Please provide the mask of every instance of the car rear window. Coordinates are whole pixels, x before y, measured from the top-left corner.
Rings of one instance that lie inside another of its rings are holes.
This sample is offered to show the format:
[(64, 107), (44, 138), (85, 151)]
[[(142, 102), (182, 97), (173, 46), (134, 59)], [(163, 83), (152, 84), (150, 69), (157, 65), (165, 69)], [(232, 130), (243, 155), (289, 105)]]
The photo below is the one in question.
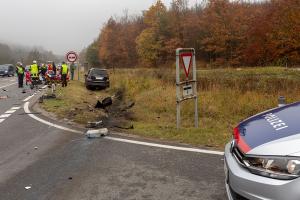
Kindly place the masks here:
[(98, 75), (107, 76), (107, 71), (105, 70), (92, 70), (91, 73), (91, 75)]

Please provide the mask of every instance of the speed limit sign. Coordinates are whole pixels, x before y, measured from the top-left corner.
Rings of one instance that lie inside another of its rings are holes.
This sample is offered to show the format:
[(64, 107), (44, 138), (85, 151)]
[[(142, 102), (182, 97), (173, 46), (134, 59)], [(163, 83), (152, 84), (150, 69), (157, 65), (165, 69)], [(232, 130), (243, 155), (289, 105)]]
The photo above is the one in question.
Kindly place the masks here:
[(78, 58), (78, 57), (76, 53), (77, 52), (71, 51), (66, 54), (66, 59), (70, 62), (75, 62)]

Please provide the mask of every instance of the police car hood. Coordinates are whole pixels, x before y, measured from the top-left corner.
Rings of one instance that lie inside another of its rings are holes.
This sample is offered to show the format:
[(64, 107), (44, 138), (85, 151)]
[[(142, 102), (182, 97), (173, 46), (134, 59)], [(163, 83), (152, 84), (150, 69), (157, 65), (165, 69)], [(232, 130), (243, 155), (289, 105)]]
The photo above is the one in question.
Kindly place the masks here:
[(298, 152), (300, 152), (300, 102), (288, 105), (269, 110), (249, 118), (241, 122), (238, 127), (238, 133), (239, 137), (236, 141), (239, 148), (241, 150), (246, 154), (257, 155), (275, 155), (279, 156), (294, 155), (298, 155)]

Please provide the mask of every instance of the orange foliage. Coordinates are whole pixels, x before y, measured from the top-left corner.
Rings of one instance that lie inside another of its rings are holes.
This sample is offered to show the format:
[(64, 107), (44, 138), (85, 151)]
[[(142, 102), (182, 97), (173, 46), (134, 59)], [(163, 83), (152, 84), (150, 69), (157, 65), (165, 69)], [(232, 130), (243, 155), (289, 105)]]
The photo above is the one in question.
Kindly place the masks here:
[(108, 66), (127, 67), (132, 66), (136, 66), (140, 61), (147, 62), (152, 65), (158, 65), (174, 61), (174, 53), (176, 48), (181, 47), (192, 47), (196, 49), (198, 59), (209, 63), (213, 66), (246, 66), (269, 65), (286, 65), (291, 66), (300, 64), (300, 0), (294, 0), (243, 1), (217, 0), (208, 0), (204, 3), (188, 7), (188, 0), (173, 0), (170, 7), (166, 8), (162, 1), (159, 0), (139, 17), (128, 17), (126, 13), (122, 18), (118, 19), (111, 18), (102, 29), (99, 38), (99, 55), (101, 62)]

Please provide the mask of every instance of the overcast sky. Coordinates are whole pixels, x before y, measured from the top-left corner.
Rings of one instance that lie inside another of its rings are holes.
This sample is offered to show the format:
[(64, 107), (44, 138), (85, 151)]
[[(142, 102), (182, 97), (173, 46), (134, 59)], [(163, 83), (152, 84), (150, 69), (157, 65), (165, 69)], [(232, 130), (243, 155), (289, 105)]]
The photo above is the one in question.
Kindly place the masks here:
[[(102, 26), (110, 16), (121, 15), (126, 8), (130, 14), (140, 14), (142, 10), (148, 9), (156, 0), (0, 0), (1, 9), (0, 14), (0, 41), (9, 43), (33, 46), (41, 46), (48, 50), (50, 50), (57, 54), (64, 54), (70, 50), (80, 51), (94, 40), (98, 35)], [(162, 0), (168, 7), (172, 0)], [(196, 2), (196, 0), (190, 0), (191, 2)]]

